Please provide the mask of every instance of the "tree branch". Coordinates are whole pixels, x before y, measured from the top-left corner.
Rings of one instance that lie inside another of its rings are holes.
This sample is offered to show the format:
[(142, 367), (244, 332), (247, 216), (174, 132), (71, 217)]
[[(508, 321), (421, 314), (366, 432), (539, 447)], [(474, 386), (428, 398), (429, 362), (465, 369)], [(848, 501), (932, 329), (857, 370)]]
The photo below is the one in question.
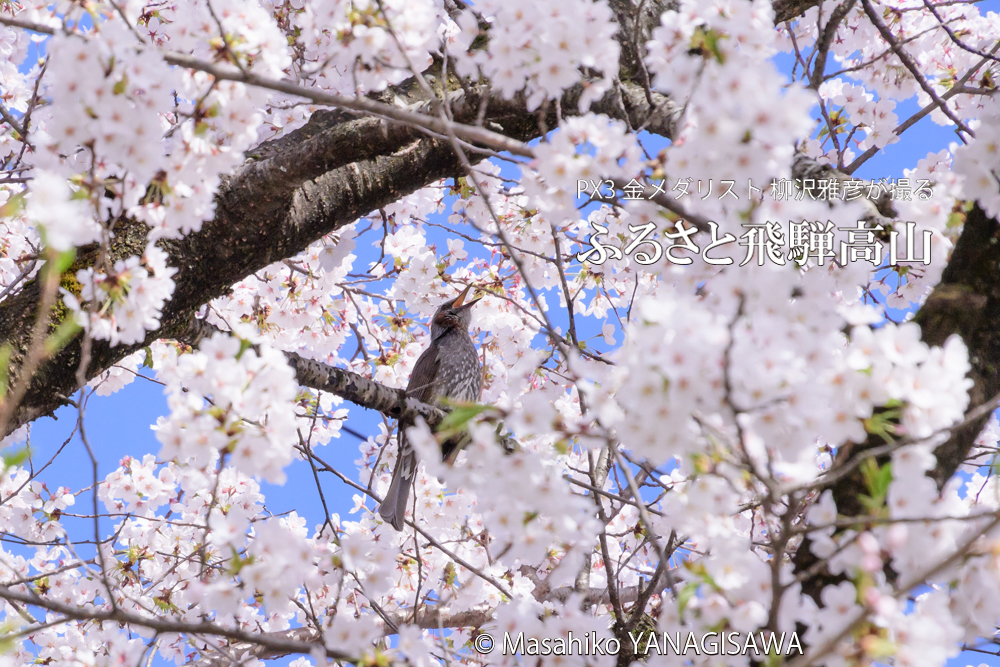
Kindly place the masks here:
[[(404, 389), (388, 387), (354, 372), (338, 368), (307, 358), (292, 352), (283, 352), (290, 366), (294, 371), (299, 384), (316, 390), (334, 394), (361, 407), (378, 411), (392, 418), (415, 422), (417, 417), (423, 418), (431, 428), (437, 426), (446, 415), (445, 411), (411, 397), (407, 397)], [(227, 333), (203, 320), (193, 318), (189, 326), (174, 336), (177, 340), (195, 346), (203, 339), (218, 333)]]
[[(425, 130), (380, 118), (355, 118), (343, 112), (318, 112), (306, 126), (277, 141), (265, 142), (254, 156), (265, 158), (250, 162), (224, 178), (217, 194), (215, 218), (204, 223), (201, 229), (180, 239), (160, 240), (159, 245), (170, 255), (169, 263), (177, 268), (175, 294), (165, 306), (159, 330), (150, 331), (143, 343), (111, 347), (104, 341), (94, 341), (86, 376), (90, 379), (132, 352), (159, 338), (172, 338), (187, 327), (196, 309), (227, 292), (232, 284), (270, 264), (293, 256), (315, 241), (366, 214), (460, 170), (461, 164), (449, 143), (427, 135)], [(8, 426), (8, 431), (57, 409), (78, 387), (72, 370), (80, 366), (81, 351), (79, 335), (34, 376), (31, 387)], [(674, 109), (666, 97), (654, 95), (655, 109), (649, 106), (642, 86), (625, 86), (593, 104), (590, 109), (670, 137)], [(452, 128), (467, 134), (469, 139), (488, 138), (497, 146), (522, 145), (540, 134), (537, 113), (528, 113), (524, 99), (503, 100), (487, 98), (485, 124), (503, 131), (481, 134), (470, 126)], [(29, 280), (19, 292), (0, 303), (0, 343), (12, 344), (10, 377), (16, 379), (30, 341), (30, 325), (38, 308), (38, 285)], [(143, 253), (147, 238), (146, 225), (125, 219), (117, 221), (108, 255), (112, 261)], [(482, 105), (476, 88), (452, 101), (457, 124), (475, 119)], [(328, 101), (397, 116), (404, 122), (412, 121), (414, 113), (367, 100), (355, 102), (337, 97)], [(567, 114), (576, 112), (584, 84), (567, 90), (560, 105)], [(72, 272), (92, 264), (97, 254), (97, 247), (81, 248)], [(0, 16), (0, 23), (51, 33), (51, 28)], [(427, 128), (440, 120), (415, 114)], [(554, 108), (546, 122), (555, 127), (557, 121)], [(247, 76), (219, 70), (219, 76)], [(468, 158), (476, 163), (484, 157), (474, 153)]]
[[(274, 642), (316, 643), (321, 640), (315, 628), (303, 627), (287, 630), (256, 635), (262, 641), (250, 640), (237, 642), (226, 647), (227, 654), (219, 652), (189, 663), (187, 667), (226, 667), (244, 664), (252, 659), (266, 660), (280, 658), (296, 652), (274, 647)], [(388, 614), (388, 620), (397, 626), (412, 625), (428, 630), (440, 629), (479, 628), (493, 622), (497, 608), (489, 608), (452, 612), (430, 609), (417, 613), (415, 619), (412, 612), (408, 610)], [(634, 602), (649, 591), (658, 595), (666, 585), (667, 577), (659, 570), (646, 587), (632, 586), (621, 588), (619, 595), (622, 602)], [(540, 601), (557, 601), (564, 602), (572, 595), (580, 592), (566, 585), (536, 597)], [(590, 604), (608, 604), (609, 592), (607, 587), (584, 590), (584, 599)], [(389, 623), (383, 625), (383, 635), (393, 634)]]
[[(964, 227), (940, 282), (914, 317), (921, 328), (923, 342), (933, 346), (942, 345), (952, 334), (961, 336), (967, 347), (972, 370), (969, 375), (973, 382), (968, 413), (973, 413), (1000, 392), (1000, 270), (1000, 224), (975, 205), (967, 215)], [(954, 430), (948, 440), (934, 451), (938, 462), (928, 474), (942, 488), (966, 458), (989, 416), (990, 410)], [(807, 536), (799, 547), (793, 560), (796, 574), (814, 573), (803, 580), (802, 590), (819, 602), (821, 589), (843, 581), (843, 575), (832, 575), (811, 550), (811, 539)], [(859, 465), (851, 473), (839, 477), (825, 487), (832, 490), (838, 513), (845, 516), (860, 516), (868, 513), (860, 499), (868, 491)], [(871, 435), (864, 444), (841, 447), (832, 470), (847, 465), (857, 457), (885, 444), (880, 436)], [(888, 454), (875, 458), (881, 466), (888, 460)]]
[(148, 628), (159, 633), (172, 633), (192, 635), (210, 635), (241, 642), (253, 643), (282, 654), (311, 654), (318, 649), (324, 652), (328, 658), (352, 662), (357, 658), (341, 650), (327, 648), (319, 637), (314, 636), (304, 640), (282, 637), (277, 634), (261, 633), (255, 634), (205, 621), (190, 623), (157, 616), (147, 616), (117, 608), (109, 610), (96, 607), (88, 608), (65, 604), (36, 595), (16, 591), (9, 587), (0, 585), (0, 599), (38, 607), (62, 615), (68, 620), (117, 623)]

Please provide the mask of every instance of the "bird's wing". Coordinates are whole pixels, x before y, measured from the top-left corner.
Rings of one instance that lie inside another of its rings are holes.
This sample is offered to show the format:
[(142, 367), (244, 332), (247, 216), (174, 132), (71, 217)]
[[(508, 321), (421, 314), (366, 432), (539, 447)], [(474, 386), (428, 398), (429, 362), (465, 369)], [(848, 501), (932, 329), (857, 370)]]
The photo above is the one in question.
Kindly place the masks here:
[(419, 357), (411, 373), (406, 391), (407, 395), (416, 398), (425, 403), (431, 403), (435, 393), (435, 380), (437, 376), (439, 365), (438, 346), (432, 343)]
[[(379, 515), (399, 532), (403, 528), (406, 506), (417, 465), (415, 452), (405, 436), (406, 429), (412, 426), (412, 422), (401, 420), (399, 424), (399, 451), (390, 486), (379, 508)], [(431, 344), (419, 357), (411, 373), (406, 391), (407, 395), (426, 403), (431, 401), (434, 394), (434, 382), (439, 367), (438, 346)]]

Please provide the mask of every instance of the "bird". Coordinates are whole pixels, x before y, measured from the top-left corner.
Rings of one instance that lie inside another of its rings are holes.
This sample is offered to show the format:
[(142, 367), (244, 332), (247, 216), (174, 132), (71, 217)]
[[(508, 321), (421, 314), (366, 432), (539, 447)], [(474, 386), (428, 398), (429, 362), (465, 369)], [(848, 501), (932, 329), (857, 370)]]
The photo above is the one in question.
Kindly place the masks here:
[[(405, 394), (422, 402), (445, 407), (448, 401), (474, 402), (479, 400), (482, 388), (482, 368), (476, 347), (469, 333), (472, 308), (482, 297), (466, 301), (472, 286), (468, 286), (455, 298), (440, 305), (431, 319), (431, 342), (427, 349), (419, 356), (411, 373)], [(413, 425), (412, 421), (401, 421), (398, 427), (399, 452), (389, 488), (379, 507), (379, 516), (397, 531), (402, 531), (408, 498), (417, 466), (416, 453), (406, 439), (405, 430)], [(453, 461), (464, 442), (462, 436), (453, 436), (441, 444), (442, 460)]]

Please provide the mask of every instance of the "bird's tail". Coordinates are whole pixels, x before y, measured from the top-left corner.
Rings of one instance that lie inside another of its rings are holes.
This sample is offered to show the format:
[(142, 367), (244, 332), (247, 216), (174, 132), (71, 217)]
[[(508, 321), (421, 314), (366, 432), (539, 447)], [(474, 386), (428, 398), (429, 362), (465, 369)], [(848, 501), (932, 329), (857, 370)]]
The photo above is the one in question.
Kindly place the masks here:
[(409, 493), (412, 485), (416, 467), (416, 457), (415, 452), (400, 429), (399, 444), (399, 452), (389, 488), (379, 508), (379, 514), (383, 520), (393, 526), (395, 530), (402, 531)]

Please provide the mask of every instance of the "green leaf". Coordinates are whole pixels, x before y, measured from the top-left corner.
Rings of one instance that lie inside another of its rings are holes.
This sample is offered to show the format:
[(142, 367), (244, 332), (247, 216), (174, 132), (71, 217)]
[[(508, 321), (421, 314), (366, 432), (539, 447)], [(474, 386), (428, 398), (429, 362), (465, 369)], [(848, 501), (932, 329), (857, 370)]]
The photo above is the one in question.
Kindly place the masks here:
[(11, 344), (8, 343), (0, 346), (0, 399), (6, 396), (8, 390), (9, 374), (9, 366), (13, 348)]
[(706, 454), (699, 452), (690, 454), (690, 456), (693, 467), (696, 474), (704, 474), (710, 471), (712, 466), (711, 459)]
[(229, 574), (234, 576), (239, 574), (243, 567), (252, 563), (256, 560), (253, 556), (242, 557), (234, 548), (230, 547), (231, 553), (232, 554), (228, 568)]
[(880, 437), (888, 443), (894, 442), (897, 423), (901, 415), (901, 408), (890, 407), (875, 413), (871, 417), (864, 420), (864, 424), (866, 432)]
[(699, 27), (692, 36), (691, 43), (691, 51), (699, 52), (703, 55), (712, 55), (720, 64), (724, 64), (726, 59), (719, 46), (719, 42), (721, 35), (713, 29), (707, 29)]
[(239, 360), (248, 348), (252, 347), (252, 343), (248, 340), (240, 339), (240, 349), (236, 355), (236, 359)]
[(113, 95), (121, 95), (127, 91), (128, 83), (128, 78), (127, 73), (113, 85)]
[(19, 449), (1, 454), (5, 471), (10, 468), (22, 464), (29, 456), (29, 447), (24, 447)]
[(886, 638), (873, 635), (866, 635), (864, 643), (865, 651), (865, 655), (878, 661), (884, 663), (888, 661), (884, 660), (895, 655), (897, 651), (897, 646), (892, 642)]
[(461, 404), (452, 409), (445, 417), (438, 428), (438, 433), (443, 432), (456, 431), (464, 428), (470, 420), (488, 409), (489, 406), (477, 404)]
[(680, 616), (682, 617), (687, 606), (695, 595), (699, 586), (699, 582), (692, 581), (687, 583), (680, 591), (677, 596), (678, 606)]
[(446, 587), (450, 587), (454, 586), (457, 580), (457, 571), (453, 562), (449, 561), (446, 564), (441, 577)]
[(147, 368), (154, 369), (153, 358), (153, 353), (150, 346), (147, 346), (142, 349), (145, 353), (145, 357), (142, 366)]
[(15, 217), (22, 212), (25, 206), (25, 194), (23, 191), (10, 197), (7, 202), (0, 206), (0, 217), (5, 218)]
[(6, 655), (16, 650), (17, 646), (16, 640), (19, 628), (17, 623), (8, 620), (0, 624), (0, 654)]
[(62, 349), (76, 334), (81, 328), (74, 318), (66, 319), (57, 327), (56, 331), (49, 335), (44, 344), (46, 354), (50, 356)]
[(893, 478), (892, 476), (891, 461), (880, 467), (872, 458), (864, 461), (860, 467), (868, 492), (867, 496), (863, 494), (858, 497), (867, 510), (873, 514), (878, 514), (886, 504), (889, 487)]
[(52, 260), (52, 268), (59, 274), (61, 274), (72, 265), (76, 255), (76, 248), (71, 248), (71, 249), (61, 252)]
[(891, 462), (888, 462), (880, 468), (877, 480), (877, 487), (879, 494), (887, 495), (889, 487), (893, 478)]
[(870, 458), (863, 461), (859, 467), (862, 473), (866, 486), (870, 494), (876, 483), (876, 479), (878, 472), (878, 464), (872, 459)]

